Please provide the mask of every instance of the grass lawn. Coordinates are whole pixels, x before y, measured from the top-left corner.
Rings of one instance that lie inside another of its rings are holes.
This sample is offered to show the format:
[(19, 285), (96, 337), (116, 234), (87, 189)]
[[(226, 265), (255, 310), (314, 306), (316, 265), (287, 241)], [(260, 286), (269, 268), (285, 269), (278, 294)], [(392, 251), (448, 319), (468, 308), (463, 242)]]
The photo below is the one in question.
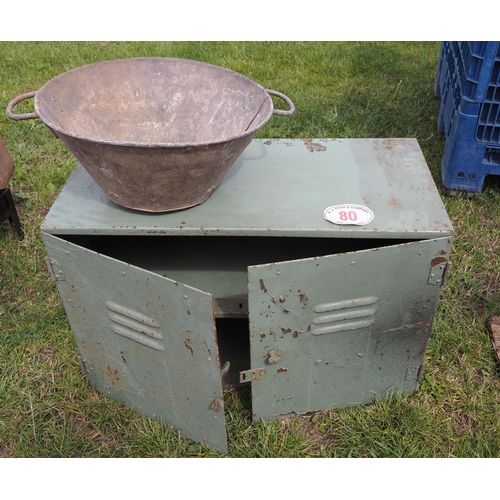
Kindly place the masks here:
[[(20, 241), (5, 222), (0, 228), (0, 457), (220, 457), (218, 453), (193, 442), (161, 424), (144, 417), (93, 391), (81, 373), (74, 340), (55, 284), (49, 278), (39, 226), (76, 163), (74, 157), (40, 120), (14, 122), (5, 117), (5, 107), (15, 96), (38, 89), (53, 77), (70, 69), (99, 60), (141, 56), (180, 57), (205, 61), (238, 71), (266, 87), (285, 93), (294, 101), (297, 111), (293, 117), (271, 119), (256, 137), (265, 138), (338, 138), (405, 137), (417, 138), (457, 233), (451, 257), (453, 266), (441, 298), (427, 352), (424, 376), (415, 394), (338, 411), (327, 411), (274, 423), (253, 423), (240, 391), (227, 390), (225, 398), (230, 457), (500, 457), (500, 389), (499, 370), (487, 327), (487, 318), (500, 313), (500, 182), (489, 178), (482, 193), (474, 198), (444, 196), (439, 170), (445, 142), (437, 133), (438, 100), (434, 95), (434, 82), (439, 54), (438, 42), (323, 42), (209, 42), (123, 42), (0, 42), (0, 133), (17, 167), (10, 183), (26, 237)], [(21, 104), (18, 111), (31, 111), (32, 101)]]

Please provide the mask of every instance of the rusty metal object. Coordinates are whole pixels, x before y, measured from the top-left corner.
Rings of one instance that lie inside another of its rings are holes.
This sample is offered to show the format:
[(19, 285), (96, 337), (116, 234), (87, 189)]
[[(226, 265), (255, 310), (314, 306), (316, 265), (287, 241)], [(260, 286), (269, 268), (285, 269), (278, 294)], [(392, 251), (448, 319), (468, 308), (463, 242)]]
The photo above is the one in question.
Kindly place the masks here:
[[(169, 58), (137, 58), (99, 62), (71, 70), (52, 79), (38, 91), (18, 96), (9, 103), (5, 114), (13, 120), (39, 118), (63, 141), (110, 199), (124, 207), (153, 212), (173, 211), (197, 205), (206, 200), (257, 132), (274, 115), (292, 115), (296, 109), (290, 99), (281, 93), (265, 89), (247, 77), (228, 69), (197, 61)], [(34, 96), (35, 113), (15, 114), (12, 110), (17, 103)], [(270, 95), (278, 96), (288, 104), (289, 110), (275, 110)]]
[(21, 224), (12, 195), (8, 187), (8, 183), (15, 169), (15, 165), (2, 138), (0, 136), (0, 225), (2, 225), (7, 219), (12, 229), (19, 237), (23, 238), (23, 232)]
[(11, 177), (14, 171), (15, 166), (13, 161), (2, 138), (0, 136), (0, 189), (6, 188)]
[(24, 233), (21, 224), (16, 208), (12, 195), (9, 188), (0, 188), (0, 226), (7, 220), (8, 220), (12, 230), (16, 234), (22, 239), (24, 237)]

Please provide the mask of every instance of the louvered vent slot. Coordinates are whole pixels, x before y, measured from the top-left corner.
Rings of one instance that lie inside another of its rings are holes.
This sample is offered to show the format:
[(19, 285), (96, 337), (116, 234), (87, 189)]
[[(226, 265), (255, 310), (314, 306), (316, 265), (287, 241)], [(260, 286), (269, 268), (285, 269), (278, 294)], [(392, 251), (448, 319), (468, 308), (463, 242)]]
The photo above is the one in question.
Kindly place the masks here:
[(377, 308), (378, 298), (373, 296), (349, 300), (347, 300), (316, 305), (313, 309), (315, 314), (313, 320), (311, 331), (312, 335), (322, 335), (341, 332), (356, 330), (367, 328), (373, 325)]
[(161, 326), (156, 320), (141, 313), (112, 302), (107, 300), (106, 307), (110, 310), (109, 317), (112, 323), (110, 328), (117, 334), (156, 350), (164, 350), (164, 346), (153, 339), (161, 340), (162, 336), (158, 330)]

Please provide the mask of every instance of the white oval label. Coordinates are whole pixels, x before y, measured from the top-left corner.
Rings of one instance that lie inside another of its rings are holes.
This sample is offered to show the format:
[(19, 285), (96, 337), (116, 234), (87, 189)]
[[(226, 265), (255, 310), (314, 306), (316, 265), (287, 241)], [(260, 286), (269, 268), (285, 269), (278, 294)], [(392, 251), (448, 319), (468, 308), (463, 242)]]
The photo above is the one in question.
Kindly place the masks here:
[(324, 217), (326, 220), (335, 224), (344, 225), (368, 225), (374, 218), (374, 214), (368, 207), (355, 204), (345, 204), (343, 205), (337, 205), (328, 207), (324, 212)]

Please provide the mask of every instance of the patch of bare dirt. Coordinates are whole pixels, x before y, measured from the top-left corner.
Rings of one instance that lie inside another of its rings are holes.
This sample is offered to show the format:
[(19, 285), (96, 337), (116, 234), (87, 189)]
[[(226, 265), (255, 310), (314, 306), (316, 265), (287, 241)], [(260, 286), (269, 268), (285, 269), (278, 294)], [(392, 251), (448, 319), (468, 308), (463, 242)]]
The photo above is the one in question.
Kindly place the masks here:
[[(295, 430), (307, 438), (307, 448), (310, 453), (313, 453), (320, 450), (322, 446), (327, 449), (330, 446), (334, 439), (331, 426), (331, 421), (325, 417), (326, 413), (324, 412), (316, 412), (315, 415), (317, 418), (315, 422), (312, 421), (310, 416), (297, 417), (297, 418), (282, 421), (282, 425), (286, 427), (294, 426)], [(329, 425), (324, 425), (326, 420)]]
[(498, 362), (500, 362), (500, 316), (496, 316), (489, 318), (488, 323), (489, 328), (492, 342)]
[(11, 450), (5, 445), (0, 445), (0, 458), (11, 458), (12, 456)]

